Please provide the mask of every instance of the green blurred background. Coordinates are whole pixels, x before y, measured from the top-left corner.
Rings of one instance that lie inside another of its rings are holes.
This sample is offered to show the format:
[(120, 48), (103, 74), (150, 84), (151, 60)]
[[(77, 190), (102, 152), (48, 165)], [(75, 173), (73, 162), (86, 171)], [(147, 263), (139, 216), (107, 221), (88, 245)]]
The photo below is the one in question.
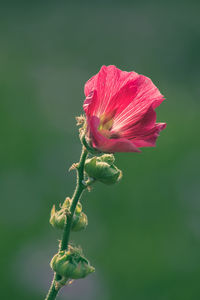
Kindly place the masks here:
[(83, 205), (89, 219), (88, 229), (82, 233), (74, 233), (71, 238), (77, 245), (81, 244), (87, 257), (96, 268), (96, 273), (63, 289), (58, 299), (81, 300), (135, 299), (140, 300), (199, 300), (200, 288), (200, 159), (199, 114), (200, 70), (199, 66), (200, 36), (200, 1), (76, 1), (72, 2), (64, 1), (8, 1), (0, 4), (0, 110), (1, 134), (0, 157), (1, 163), (0, 186), (1, 278), (1, 299), (39, 300), (44, 298), (52, 277), (49, 261), (57, 249), (57, 241), (61, 234), (49, 226), (48, 219), (53, 202), (58, 204), (73, 193), (76, 174), (67, 172), (70, 165), (78, 160), (81, 149), (74, 117), (82, 113), (84, 83), (104, 65), (114, 64), (121, 69), (129, 71), (134, 70), (151, 78), (167, 99), (157, 110), (158, 121), (169, 123), (167, 129), (162, 132), (155, 148), (143, 149), (142, 154), (116, 154), (117, 166), (123, 170), (124, 176), (120, 184), (110, 187), (97, 184), (93, 192), (83, 195)]

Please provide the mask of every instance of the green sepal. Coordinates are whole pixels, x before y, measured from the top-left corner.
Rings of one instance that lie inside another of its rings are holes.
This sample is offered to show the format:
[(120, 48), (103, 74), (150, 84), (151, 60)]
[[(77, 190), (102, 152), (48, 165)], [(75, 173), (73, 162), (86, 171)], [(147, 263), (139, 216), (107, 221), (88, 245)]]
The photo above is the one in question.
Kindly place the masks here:
[(122, 172), (113, 164), (114, 162), (114, 156), (111, 154), (105, 154), (99, 157), (93, 157), (89, 159), (86, 160), (85, 167), (85, 171), (89, 177), (91, 177), (105, 184), (109, 185), (113, 184), (117, 182), (121, 179), (122, 175)]
[(56, 211), (55, 206), (54, 204), (51, 210), (50, 220), (49, 221), (52, 226), (59, 229), (63, 229), (64, 227), (65, 222), (66, 218), (66, 212), (63, 210), (62, 209), (58, 211)]
[[(49, 219), (50, 223), (54, 228), (60, 229), (64, 229), (64, 226), (67, 220), (67, 214), (70, 214), (70, 209), (72, 200), (68, 197), (67, 197), (64, 202), (60, 209), (61, 210), (56, 211), (55, 206), (54, 204), (51, 211), (50, 220)], [(75, 210), (72, 223), (72, 230), (75, 231), (79, 231), (83, 230), (87, 227), (88, 223), (87, 215), (82, 212), (82, 206), (80, 202), (78, 202), (78, 203)]]
[(73, 219), (72, 228), (73, 231), (79, 231), (83, 230), (87, 227), (88, 223), (88, 219), (86, 214), (82, 212), (79, 215), (75, 214)]
[(61, 276), (63, 281), (65, 280), (63, 279), (78, 279), (86, 277), (89, 274), (95, 271), (94, 267), (91, 266), (89, 262), (82, 254), (81, 250), (80, 250), (76, 248), (69, 247), (69, 251), (61, 251), (55, 255), (52, 259), (50, 263), (51, 268), (59, 275)]

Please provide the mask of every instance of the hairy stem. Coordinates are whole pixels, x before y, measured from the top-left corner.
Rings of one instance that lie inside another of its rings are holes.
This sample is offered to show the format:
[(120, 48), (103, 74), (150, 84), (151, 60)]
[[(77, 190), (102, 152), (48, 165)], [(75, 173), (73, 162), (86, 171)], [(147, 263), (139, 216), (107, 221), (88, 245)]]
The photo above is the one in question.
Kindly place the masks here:
[[(76, 206), (80, 198), (82, 193), (86, 187), (87, 186), (83, 183), (84, 179), (84, 167), (85, 161), (87, 157), (88, 152), (85, 148), (84, 145), (83, 147), (79, 163), (77, 167), (77, 182), (76, 187), (74, 193), (72, 197), (72, 204), (70, 208), (70, 212), (67, 216), (65, 224), (61, 243), (59, 251), (67, 250), (68, 248), (71, 229), (74, 214)], [(45, 299), (46, 300), (55, 300), (60, 288), (61, 288), (56, 282), (60, 279), (58, 274), (55, 273), (54, 276), (51, 286)]]

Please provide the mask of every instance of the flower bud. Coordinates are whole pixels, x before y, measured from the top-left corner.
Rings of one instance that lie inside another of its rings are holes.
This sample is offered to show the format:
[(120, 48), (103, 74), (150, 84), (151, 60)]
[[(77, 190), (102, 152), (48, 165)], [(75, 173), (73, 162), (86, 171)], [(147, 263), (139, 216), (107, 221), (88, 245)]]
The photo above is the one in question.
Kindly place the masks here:
[(78, 279), (86, 277), (89, 274), (95, 271), (95, 270), (90, 264), (86, 258), (84, 257), (79, 249), (73, 249), (71, 246), (68, 251), (61, 251), (54, 256), (51, 261), (50, 265), (53, 270), (63, 278), (68, 279)]
[(75, 279), (83, 278), (87, 276), (89, 274), (95, 271), (95, 268), (91, 266), (90, 266), (89, 262), (85, 259), (81, 259), (83, 260), (79, 261), (76, 267), (73, 271), (72, 278)]
[(65, 222), (66, 218), (66, 214), (64, 210), (62, 209), (58, 211), (55, 210), (55, 205), (53, 205), (51, 212), (50, 219), (49, 221), (52, 226), (59, 229), (63, 229), (64, 227)]
[(70, 274), (72, 273), (75, 268), (75, 267), (72, 263), (71, 264), (69, 259), (70, 257), (70, 252), (68, 251), (61, 251), (55, 255), (54, 256), (51, 261), (50, 264), (51, 268), (57, 273), (61, 276), (65, 278), (70, 278)]
[(114, 164), (113, 166), (114, 158), (112, 155), (104, 155), (100, 157), (94, 157), (90, 159), (87, 159), (85, 165), (85, 171), (88, 175), (88, 176), (93, 178), (101, 182), (109, 185), (117, 182), (121, 179), (122, 175), (122, 173)]
[(72, 228), (73, 231), (79, 231), (83, 230), (87, 227), (88, 223), (88, 219), (86, 215), (86, 213), (85, 215), (82, 211), (79, 215), (75, 214), (73, 219)]
[[(59, 229), (63, 229), (66, 221), (67, 221), (67, 214), (69, 214), (72, 201), (69, 197), (67, 197), (62, 205), (60, 210), (56, 211), (55, 206), (55, 205), (52, 207), (50, 219), (50, 224), (54, 227)], [(88, 224), (88, 220), (86, 215), (82, 212), (82, 206), (80, 202), (78, 202), (78, 203), (75, 210), (72, 223), (72, 230), (74, 231), (78, 231), (82, 230), (86, 228)]]

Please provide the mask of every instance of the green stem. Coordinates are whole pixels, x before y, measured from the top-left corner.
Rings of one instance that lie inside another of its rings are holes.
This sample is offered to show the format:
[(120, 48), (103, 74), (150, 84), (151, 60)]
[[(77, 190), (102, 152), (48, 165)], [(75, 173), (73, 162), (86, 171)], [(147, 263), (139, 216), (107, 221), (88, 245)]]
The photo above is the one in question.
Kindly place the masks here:
[(79, 199), (83, 191), (86, 187), (83, 183), (84, 177), (84, 166), (85, 162), (88, 152), (84, 146), (80, 159), (79, 164), (77, 168), (77, 183), (72, 199), (72, 204), (70, 208), (70, 213), (67, 217), (67, 222), (65, 223), (62, 241), (61, 242), (60, 251), (65, 250), (67, 250), (69, 241), (70, 234), (73, 218), (74, 212)]
[(51, 284), (51, 286), (45, 299), (46, 300), (51, 300), (49, 299), (53, 300), (57, 298), (56, 297), (59, 291), (60, 290), (55, 288), (55, 284), (56, 280), (55, 281), (56, 277), (56, 274), (54, 274), (54, 276), (53, 280)]
[[(66, 219), (66, 222), (64, 228), (63, 235), (59, 251), (67, 250), (68, 249), (70, 234), (73, 218), (76, 206), (80, 198), (82, 193), (86, 187), (87, 186), (83, 183), (84, 179), (84, 169), (85, 161), (87, 157), (88, 153), (88, 151), (83, 147), (79, 163), (77, 167), (77, 182), (76, 187), (74, 193), (72, 197), (72, 204), (70, 208), (70, 212)], [(55, 273), (54, 276), (51, 286), (45, 299), (46, 300), (55, 300), (60, 288), (61, 287), (56, 286), (56, 281), (58, 281), (60, 276), (59, 275)]]

